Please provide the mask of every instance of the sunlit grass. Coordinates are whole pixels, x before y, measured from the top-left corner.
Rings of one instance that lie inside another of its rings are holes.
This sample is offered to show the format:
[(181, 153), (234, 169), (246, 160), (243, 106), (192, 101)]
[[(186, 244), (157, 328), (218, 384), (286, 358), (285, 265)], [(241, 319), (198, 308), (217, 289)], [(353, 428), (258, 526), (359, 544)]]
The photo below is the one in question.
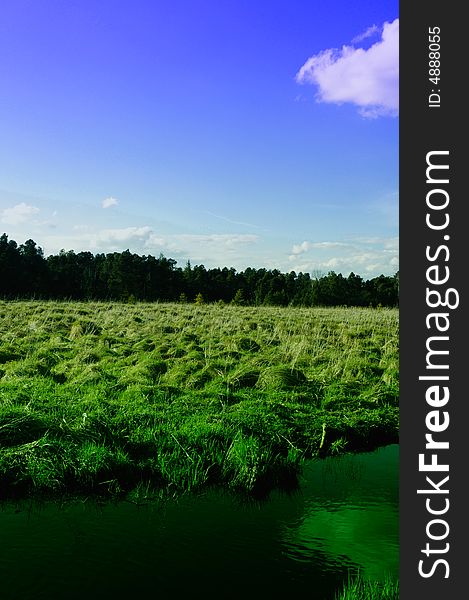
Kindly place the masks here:
[(56, 491), (74, 488), (125, 490), (145, 479), (168, 489), (186, 490), (218, 482), (246, 490), (279, 485), (292, 477), (306, 457), (367, 449), (398, 440), (398, 311), (394, 309), (239, 307), (226, 305), (156, 304), (83, 303), (18, 301), (0, 303), (0, 477), (9, 489)]

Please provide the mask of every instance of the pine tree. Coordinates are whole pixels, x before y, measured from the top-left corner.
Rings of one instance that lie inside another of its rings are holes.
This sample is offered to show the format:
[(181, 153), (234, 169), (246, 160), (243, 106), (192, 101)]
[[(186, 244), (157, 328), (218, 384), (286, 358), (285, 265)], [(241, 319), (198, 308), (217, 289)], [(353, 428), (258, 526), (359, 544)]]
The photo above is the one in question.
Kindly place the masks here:
[(244, 306), (246, 303), (243, 290), (240, 288), (238, 288), (233, 298), (232, 303), (233, 304), (239, 306)]

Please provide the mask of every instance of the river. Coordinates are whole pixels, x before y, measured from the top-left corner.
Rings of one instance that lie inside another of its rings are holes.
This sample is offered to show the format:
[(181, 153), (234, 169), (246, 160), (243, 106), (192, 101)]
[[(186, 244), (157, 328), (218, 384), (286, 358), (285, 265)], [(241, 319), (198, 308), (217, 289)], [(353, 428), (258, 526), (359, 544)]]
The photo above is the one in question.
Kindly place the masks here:
[(382, 580), (387, 574), (397, 578), (399, 566), (398, 514), (399, 446), (391, 445), (373, 452), (311, 461), (305, 467), (298, 490), (288, 493), (275, 491), (264, 501), (248, 501), (220, 489), (169, 500), (137, 504), (127, 501), (105, 502), (92, 499), (61, 503), (31, 501), (5, 502), (0, 505), (0, 597), (5, 600), (140, 598), (144, 599), (213, 598), (234, 599), (284, 597), (332, 600), (336, 589), (349, 574), (359, 571), (365, 578)]

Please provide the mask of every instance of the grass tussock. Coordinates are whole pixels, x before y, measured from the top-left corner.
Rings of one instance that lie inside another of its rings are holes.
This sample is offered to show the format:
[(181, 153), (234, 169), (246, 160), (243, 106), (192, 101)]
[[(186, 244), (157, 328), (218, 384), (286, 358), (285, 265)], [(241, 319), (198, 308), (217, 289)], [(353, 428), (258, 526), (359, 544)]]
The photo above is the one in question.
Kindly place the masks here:
[(217, 483), (252, 493), (292, 482), (305, 458), (373, 448), (398, 440), (398, 311), (392, 309), (292, 308), (175, 304), (70, 303), (66, 302), (0, 301), (0, 411), (0, 482), (5, 493), (56, 492), (74, 490), (123, 492), (146, 484), (175, 493)]

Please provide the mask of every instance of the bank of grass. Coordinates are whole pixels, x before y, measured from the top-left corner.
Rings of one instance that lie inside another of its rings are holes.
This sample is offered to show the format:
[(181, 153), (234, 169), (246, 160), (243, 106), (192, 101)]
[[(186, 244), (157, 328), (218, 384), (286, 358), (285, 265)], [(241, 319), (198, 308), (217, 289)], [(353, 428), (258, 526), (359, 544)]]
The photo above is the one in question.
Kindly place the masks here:
[(334, 600), (399, 600), (399, 581), (389, 577), (382, 581), (369, 581), (358, 576), (348, 580), (340, 591), (336, 595)]
[(239, 307), (219, 305), (13, 301), (0, 303), (0, 482), (4, 493), (61, 493), (65, 491), (126, 492), (148, 481), (154, 487), (178, 493), (211, 484), (222, 484), (253, 493), (293, 483), (304, 458), (368, 449), (398, 441), (398, 310), (387, 309)]

